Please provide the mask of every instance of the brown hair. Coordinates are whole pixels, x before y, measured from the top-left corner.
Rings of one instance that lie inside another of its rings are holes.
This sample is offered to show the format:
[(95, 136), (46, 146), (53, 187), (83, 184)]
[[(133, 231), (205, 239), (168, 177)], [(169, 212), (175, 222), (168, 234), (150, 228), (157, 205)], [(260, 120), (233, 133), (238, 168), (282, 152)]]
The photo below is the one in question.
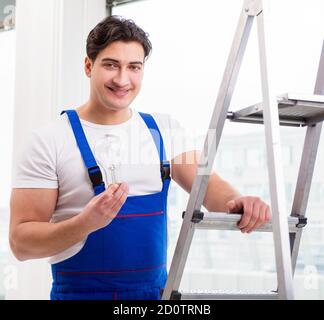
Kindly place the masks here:
[(133, 41), (139, 42), (143, 46), (145, 59), (148, 57), (152, 49), (152, 44), (148, 38), (148, 34), (146, 33), (131, 20), (118, 16), (109, 16), (96, 25), (94, 29), (89, 33), (87, 40), (87, 54), (89, 58), (93, 61), (97, 58), (98, 54), (104, 49), (111, 43), (115, 41), (122, 41), (126, 42)]

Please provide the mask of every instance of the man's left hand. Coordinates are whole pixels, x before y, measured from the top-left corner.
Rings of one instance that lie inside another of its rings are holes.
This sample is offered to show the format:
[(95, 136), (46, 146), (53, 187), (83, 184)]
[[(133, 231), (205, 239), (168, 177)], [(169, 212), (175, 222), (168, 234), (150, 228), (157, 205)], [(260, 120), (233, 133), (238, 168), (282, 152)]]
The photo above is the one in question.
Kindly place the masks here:
[(266, 223), (271, 220), (271, 211), (269, 206), (258, 197), (248, 196), (242, 196), (229, 201), (228, 201), (226, 205), (229, 209), (229, 213), (242, 213), (242, 217), (238, 224), (238, 226), (242, 233), (249, 233), (256, 229), (257, 229)]

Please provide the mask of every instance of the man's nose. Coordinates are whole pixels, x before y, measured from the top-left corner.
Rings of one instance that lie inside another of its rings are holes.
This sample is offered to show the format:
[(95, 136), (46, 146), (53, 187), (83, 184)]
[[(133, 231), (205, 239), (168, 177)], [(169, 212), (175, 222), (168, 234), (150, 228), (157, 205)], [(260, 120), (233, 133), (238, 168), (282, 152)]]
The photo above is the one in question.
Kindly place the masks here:
[(123, 69), (120, 69), (113, 79), (113, 83), (119, 86), (120, 87), (124, 87), (128, 85), (129, 85), (130, 82), (128, 72), (127, 74), (127, 70)]

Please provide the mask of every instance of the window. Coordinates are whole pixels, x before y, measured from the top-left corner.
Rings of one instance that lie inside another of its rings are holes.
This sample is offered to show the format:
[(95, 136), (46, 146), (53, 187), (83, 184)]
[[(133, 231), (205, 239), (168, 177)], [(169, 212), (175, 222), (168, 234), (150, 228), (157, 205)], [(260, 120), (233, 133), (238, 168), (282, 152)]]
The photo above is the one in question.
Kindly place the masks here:
[(292, 184), (290, 183), (286, 183), (285, 186), (286, 198), (287, 202), (289, 202), (290, 203), (293, 199), (293, 191), (294, 191), (292, 187)]
[(251, 148), (251, 147), (247, 149), (246, 150), (246, 165), (250, 168), (259, 168), (262, 166), (263, 156), (263, 149), (259, 147), (260, 148), (254, 148), (256, 147)]
[[(208, 127), (230, 48), (242, 5), (235, 0), (222, 2), (221, 7), (212, 0), (207, 0), (200, 6), (190, 6), (187, 1), (156, 0), (139, 2), (125, 6), (119, 6), (114, 9), (114, 13), (133, 19), (147, 31), (153, 44), (153, 52), (146, 64), (146, 73), (139, 108), (170, 113), (183, 122), (186, 128), (193, 130), (201, 129), (203, 133)], [(274, 250), (271, 234), (261, 234), (244, 237), (238, 232), (208, 232), (209, 236), (195, 235), (181, 285), (184, 290), (205, 289), (273, 289), (276, 285)], [(303, 22), (305, 9), (310, 7), (308, 2), (288, 0), (283, 3), (271, 2), (273, 18), (276, 22), (273, 30), (274, 38), (278, 39), (275, 48), (281, 59), (273, 59), (278, 64), (271, 66), (273, 73), (280, 75), (274, 80), (277, 94), (288, 91), (302, 92), (306, 90), (312, 92), (315, 79), (322, 38), (320, 22), (324, 11), (324, 4), (312, 0), (318, 14), (316, 20), (312, 18), (310, 24), (298, 22), (297, 15)], [(266, 153), (263, 133), (252, 130), (246, 136), (243, 123), (240, 128), (237, 124), (234, 137), (233, 130), (230, 138), (223, 134), (217, 156), (217, 169), (220, 174), (231, 178), (231, 184), (244, 186), (240, 191), (256, 193), (269, 201), (269, 197), (266, 167)], [(252, 40), (248, 47), (233, 98), (235, 105), (245, 107), (247, 101), (255, 96), (255, 88), (259, 88), (260, 79), (252, 77), (259, 72), (255, 67), (259, 60), (257, 46)], [(323, 289), (318, 291), (306, 290), (304, 286), (308, 273), (305, 251), (314, 245), (315, 241), (310, 231), (302, 240), (302, 245), (295, 275), (297, 298), (324, 298)], [(293, 180), (289, 175), (298, 173), (299, 157), (295, 151), (304, 141), (296, 138), (291, 142), (288, 138), (295, 135), (290, 132), (283, 131), (283, 141), (289, 141), (282, 150), (283, 165), (291, 168), (285, 182), (288, 199), (291, 199)], [(313, 48), (298, 52), (293, 59), (287, 49), (282, 56), (282, 46), (289, 47), (297, 42), (305, 42)], [(178, 212), (182, 212), (186, 205), (186, 197), (181, 198), (177, 197)], [(317, 174), (323, 177), (324, 163), (322, 162), (316, 167)], [(316, 201), (309, 201), (308, 212), (313, 210)], [(323, 225), (324, 217), (317, 209), (316, 215)], [(324, 276), (319, 276), (319, 285), (324, 288)], [(170, 239), (170, 243), (176, 243), (178, 232), (172, 232), (176, 237)], [(291, 13), (292, 9), (294, 13), (287, 25), (287, 12)], [(307, 63), (301, 65), (300, 61), (317, 61), (311, 66)], [(238, 163), (243, 164), (239, 174), (236, 167)], [(309, 78), (297, 76), (306, 72)], [(324, 234), (323, 227), (319, 227), (319, 233)], [(317, 256), (322, 258), (322, 252), (318, 251)], [(241, 155), (240, 149), (245, 150), (245, 155)], [(321, 266), (323, 259), (318, 258), (318, 262)], [(318, 44), (311, 41), (317, 37)]]
[(323, 190), (322, 183), (318, 182), (316, 182), (312, 184), (310, 191), (309, 197), (310, 199), (308, 200), (312, 203), (317, 204), (321, 202), (323, 202), (321, 192)]
[(15, 24), (15, 7), (16, 1), (14, 0), (0, 0), (0, 31), (5, 31), (13, 29)]
[(261, 196), (262, 190), (262, 185), (260, 184), (247, 184), (243, 186), (243, 193), (245, 194), (252, 195), (256, 195), (260, 194)]
[(282, 149), (282, 158), (283, 164), (284, 166), (288, 166), (292, 165), (292, 161), (293, 159), (292, 154), (292, 150), (291, 146), (283, 146)]
[(226, 149), (221, 151), (221, 165), (222, 169), (226, 170), (230, 170), (234, 168), (235, 167), (234, 156), (234, 150)]

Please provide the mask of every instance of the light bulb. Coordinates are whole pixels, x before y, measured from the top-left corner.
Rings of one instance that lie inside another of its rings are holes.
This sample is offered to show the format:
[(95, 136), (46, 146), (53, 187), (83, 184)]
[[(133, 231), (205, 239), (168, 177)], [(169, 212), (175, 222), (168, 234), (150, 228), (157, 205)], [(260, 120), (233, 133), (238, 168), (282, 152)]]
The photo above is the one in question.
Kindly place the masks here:
[(118, 184), (121, 183), (121, 153), (120, 146), (121, 146), (119, 137), (111, 134), (107, 134), (100, 140), (99, 140), (95, 147), (95, 156), (103, 171), (104, 178), (106, 185)]

